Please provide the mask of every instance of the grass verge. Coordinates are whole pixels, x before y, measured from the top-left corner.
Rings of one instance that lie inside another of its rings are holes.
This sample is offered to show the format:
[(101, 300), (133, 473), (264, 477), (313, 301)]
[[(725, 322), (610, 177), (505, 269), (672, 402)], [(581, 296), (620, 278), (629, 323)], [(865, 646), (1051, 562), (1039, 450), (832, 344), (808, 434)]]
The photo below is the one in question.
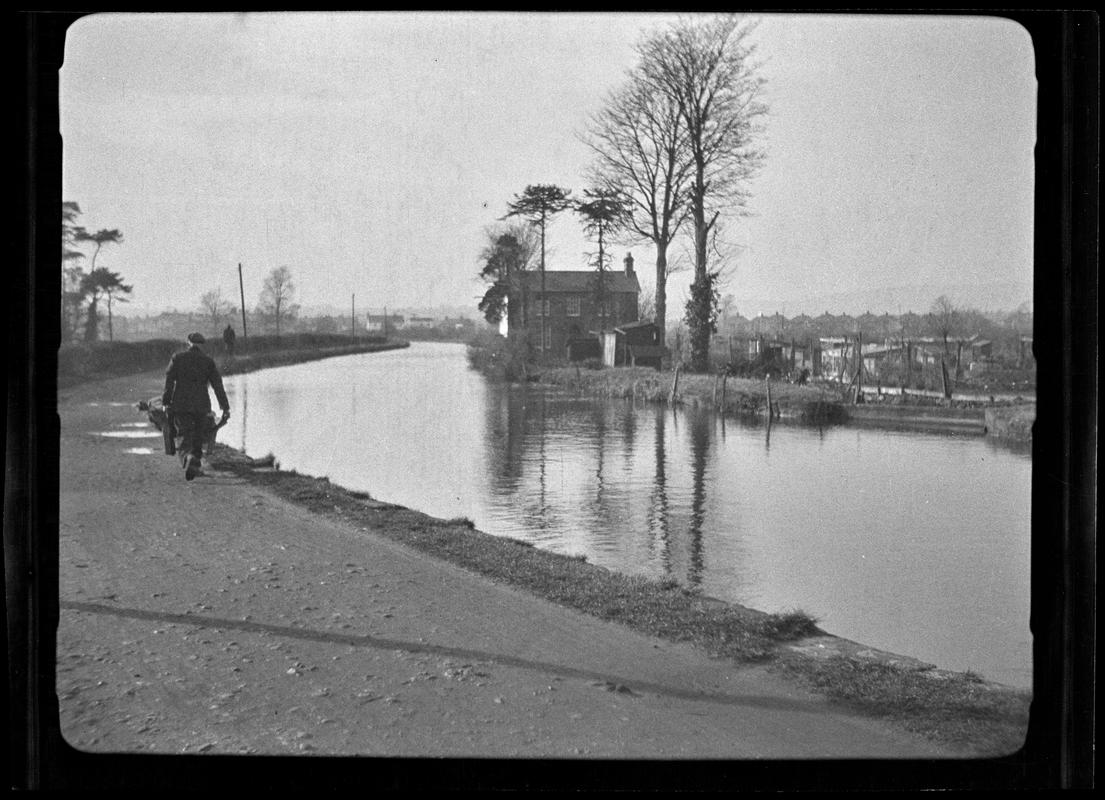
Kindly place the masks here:
[[(544, 369), (540, 377), (541, 383), (572, 389), (588, 395), (665, 403), (669, 402), (674, 374), (639, 367), (593, 370), (570, 367)], [(738, 377), (727, 377), (724, 382), (724, 394), (720, 378), (709, 374), (680, 373), (676, 395), (676, 404), (716, 407), (724, 413), (740, 416), (766, 416), (768, 387), (765, 381)], [(770, 384), (771, 402), (780, 417), (811, 422), (840, 422), (846, 419), (839, 391), (813, 386), (774, 381)]]
[(274, 468), (273, 458), (255, 460), (229, 447), (218, 445), (211, 464), (323, 516), (334, 518), (550, 601), (670, 641), (690, 644), (718, 657), (766, 665), (851, 710), (892, 721), (930, 739), (975, 756), (1005, 755), (1020, 749), (1027, 729), (1029, 694), (983, 682), (975, 676), (904, 668), (866, 659), (809, 657), (789, 648), (788, 644), (823, 633), (806, 613), (769, 614), (705, 598), (670, 579), (659, 581), (616, 573), (578, 558), (546, 552), (520, 540), (480, 533), (468, 519), (439, 520), (403, 507), (374, 501), (368, 494), (345, 489), (326, 480)]
[[(149, 340), (140, 342), (102, 342), (66, 344), (58, 350), (57, 387), (65, 390), (81, 383), (156, 370), (164, 370), (173, 354), (185, 350), (185, 344), (176, 340)], [(408, 347), (410, 342), (399, 340), (372, 340), (356, 341), (346, 336), (330, 336), (302, 334), (279, 339), (275, 337), (256, 337), (250, 340), (248, 349), (241, 348), (233, 358), (224, 352), (221, 343), (206, 346), (205, 351), (215, 359), (223, 376), (244, 373), (266, 368), (345, 355)]]
[(999, 756), (1012, 754), (1023, 746), (1029, 721), (1030, 693), (986, 682), (975, 674), (911, 669), (878, 662), (868, 662), (840, 656), (822, 660), (810, 659), (791, 653), (779, 655), (774, 665), (804, 685), (848, 707), (869, 715), (889, 720), (915, 733), (962, 750), (968, 756)]
[(578, 558), (551, 553), (515, 539), (480, 533), (468, 519), (440, 520), (403, 507), (374, 502), (369, 496), (334, 485), (324, 478), (315, 478), (273, 468), (271, 459), (256, 461), (220, 445), (211, 465), (273, 490), (276, 494), (322, 515), (337, 517), (495, 580), (523, 589), (551, 601), (673, 641), (693, 643), (716, 655), (730, 657), (747, 663), (767, 659), (778, 642), (818, 633), (814, 620), (799, 612), (781, 615), (766, 614), (704, 598), (674, 582), (660, 582), (613, 572)]

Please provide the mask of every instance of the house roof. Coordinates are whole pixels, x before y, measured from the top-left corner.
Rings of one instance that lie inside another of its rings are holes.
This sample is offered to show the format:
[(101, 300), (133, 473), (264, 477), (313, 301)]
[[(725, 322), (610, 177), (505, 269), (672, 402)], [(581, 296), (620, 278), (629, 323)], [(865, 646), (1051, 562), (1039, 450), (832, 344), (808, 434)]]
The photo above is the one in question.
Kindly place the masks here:
[(622, 331), (633, 330), (648, 327), (658, 328), (658, 326), (652, 320), (639, 320), (620, 325), (615, 328), (616, 331)]
[[(545, 270), (545, 293), (593, 293), (598, 275), (597, 270)], [(604, 273), (606, 291), (618, 293), (639, 293), (640, 287), (636, 274), (627, 276), (623, 271), (609, 270)], [(528, 284), (531, 291), (540, 289), (541, 275), (539, 269), (522, 273), (524, 281)]]

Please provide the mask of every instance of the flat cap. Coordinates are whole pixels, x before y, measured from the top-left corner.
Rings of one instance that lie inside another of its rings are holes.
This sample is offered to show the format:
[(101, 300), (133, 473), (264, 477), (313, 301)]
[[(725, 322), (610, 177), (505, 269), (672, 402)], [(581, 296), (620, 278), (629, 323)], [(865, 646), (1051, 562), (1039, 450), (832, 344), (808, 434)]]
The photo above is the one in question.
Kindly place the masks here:
[(203, 344), (207, 341), (201, 333), (195, 332), (191, 333), (187, 336), (187, 341), (194, 344)]

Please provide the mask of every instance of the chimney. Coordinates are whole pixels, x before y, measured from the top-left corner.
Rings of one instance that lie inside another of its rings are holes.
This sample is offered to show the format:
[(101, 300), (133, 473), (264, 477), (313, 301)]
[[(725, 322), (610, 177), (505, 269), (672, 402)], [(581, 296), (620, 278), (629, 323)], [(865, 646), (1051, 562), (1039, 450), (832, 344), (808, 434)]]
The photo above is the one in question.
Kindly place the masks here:
[(628, 277), (632, 277), (634, 274), (633, 264), (634, 262), (631, 253), (627, 253), (627, 254), (624, 260), (625, 270), (625, 275)]

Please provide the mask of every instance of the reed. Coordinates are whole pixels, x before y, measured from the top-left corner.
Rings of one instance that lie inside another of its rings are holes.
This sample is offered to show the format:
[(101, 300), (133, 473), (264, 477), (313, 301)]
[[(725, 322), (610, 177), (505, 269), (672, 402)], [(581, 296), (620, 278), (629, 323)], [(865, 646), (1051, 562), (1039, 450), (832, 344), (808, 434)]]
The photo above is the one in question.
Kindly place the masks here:
[[(659, 372), (651, 368), (630, 367), (596, 370), (578, 370), (573, 367), (546, 369), (541, 375), (541, 383), (573, 389), (583, 394), (618, 399), (635, 399), (655, 403), (668, 403), (673, 382), (673, 372)], [(727, 377), (720, 396), (716, 389), (717, 375), (680, 372), (675, 404), (717, 408), (722, 413), (737, 416), (766, 415), (768, 392), (764, 381), (752, 378)], [(826, 391), (820, 387), (773, 382), (771, 386), (771, 402), (777, 405), (780, 416), (805, 422), (842, 422), (848, 418), (838, 391)]]

